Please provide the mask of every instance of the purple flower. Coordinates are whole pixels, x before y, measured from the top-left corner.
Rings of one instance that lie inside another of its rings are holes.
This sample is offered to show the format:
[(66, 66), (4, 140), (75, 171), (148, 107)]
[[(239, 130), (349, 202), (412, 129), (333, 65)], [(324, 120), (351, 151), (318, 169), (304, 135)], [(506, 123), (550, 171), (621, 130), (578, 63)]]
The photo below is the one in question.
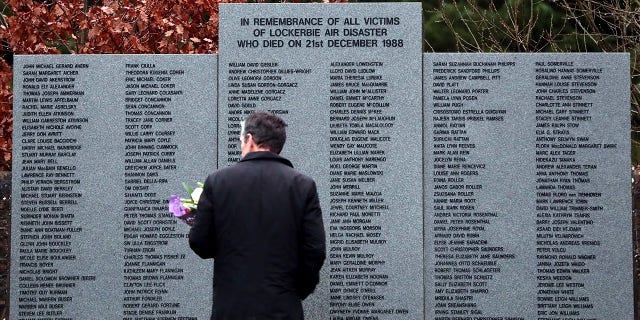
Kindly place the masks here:
[(171, 195), (169, 201), (168, 208), (169, 206), (169, 211), (173, 213), (174, 216), (179, 217), (183, 216), (184, 215), (188, 212), (186, 208), (183, 205), (181, 201), (180, 197), (179, 197), (175, 195)]

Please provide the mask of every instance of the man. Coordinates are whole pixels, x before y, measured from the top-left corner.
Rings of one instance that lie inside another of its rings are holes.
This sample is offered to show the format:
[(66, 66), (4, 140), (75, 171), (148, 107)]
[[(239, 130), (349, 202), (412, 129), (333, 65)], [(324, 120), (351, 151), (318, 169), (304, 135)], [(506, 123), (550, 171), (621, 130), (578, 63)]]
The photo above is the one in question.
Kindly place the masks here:
[(266, 320), (277, 319), (298, 320), (303, 319), (302, 301), (314, 290), (319, 278), (319, 271), (325, 259), (325, 237), (321, 210), (314, 181), (293, 169), (291, 162), (279, 155), (286, 141), (285, 122), (275, 115), (264, 112), (257, 112), (248, 116), (243, 124), (241, 134), (241, 160), (233, 166), (219, 170), (206, 178), (203, 192), (198, 203), (198, 219), (188, 235), (191, 249), (202, 258), (214, 258), (214, 304), (211, 319), (222, 320)]

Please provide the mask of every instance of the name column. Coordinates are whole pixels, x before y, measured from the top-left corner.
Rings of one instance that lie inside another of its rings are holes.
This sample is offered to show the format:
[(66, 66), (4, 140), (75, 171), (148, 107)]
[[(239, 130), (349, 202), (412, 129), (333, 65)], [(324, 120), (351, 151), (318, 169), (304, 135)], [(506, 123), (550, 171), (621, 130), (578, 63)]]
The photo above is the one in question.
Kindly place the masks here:
[(523, 136), (518, 124), (523, 115), (517, 102), (519, 95), (518, 83), (523, 80), (517, 72), (520, 62), (510, 56), (426, 54), (425, 59), (425, 190), (426, 195), (425, 232), (429, 240), (425, 241), (427, 284), (426, 307), (429, 315), (437, 320), (498, 318), (525, 319), (520, 312), (497, 309), (503, 299), (510, 299), (509, 295), (526, 297), (521, 293), (501, 289), (501, 284), (519, 276), (518, 264), (526, 258), (518, 250), (518, 229), (527, 223), (514, 217), (519, 205), (512, 201), (519, 196), (509, 185), (517, 185), (521, 180), (516, 173), (526, 162), (516, 161), (518, 155), (512, 152)]
[[(624, 161), (620, 161), (626, 147), (613, 132), (629, 135), (613, 124), (620, 121), (620, 109), (629, 108), (621, 102), (621, 97), (612, 96), (605, 80), (615, 76), (615, 64), (605, 64), (583, 59), (581, 55), (541, 55), (530, 64), (533, 70), (531, 91), (535, 90), (535, 130), (535, 152), (536, 276), (537, 284), (536, 300), (538, 320), (573, 320), (597, 317), (605, 307), (599, 294), (601, 285), (612, 286), (601, 281), (612, 272), (603, 267), (619, 257), (611, 253), (611, 246), (619, 246), (611, 241), (611, 232), (626, 234), (626, 229), (606, 230), (608, 224), (615, 225), (621, 223), (616, 217), (629, 211), (615, 211), (611, 208), (617, 205), (614, 193), (622, 191), (611, 187), (615, 182), (612, 178), (625, 171)], [(623, 182), (629, 181), (624, 177)]]
[(82, 255), (78, 248), (86, 235), (83, 229), (84, 213), (78, 210), (85, 197), (84, 189), (87, 182), (77, 171), (83, 166), (78, 159), (84, 156), (84, 147), (89, 141), (82, 135), (89, 121), (90, 108), (86, 106), (84, 84), (77, 79), (84, 77), (91, 65), (84, 63), (17, 63), (22, 81), (16, 89), (21, 91), (21, 100), (16, 102), (15, 128), (16, 144), (14, 163), (21, 173), (18, 182), (14, 184), (19, 189), (15, 192), (19, 206), (14, 208), (13, 235), (19, 235), (19, 242), (14, 242), (13, 280), (21, 282), (17, 291), (16, 308), (17, 319), (49, 319), (54, 316), (64, 319), (66, 309), (73, 304), (75, 293), (96, 279), (95, 274), (90, 271), (80, 272), (72, 266), (78, 263), (88, 263), (90, 258)]
[[(388, 262), (375, 252), (383, 251), (387, 246), (386, 231), (382, 220), (390, 214), (384, 189), (379, 187), (389, 169), (387, 157), (392, 140), (391, 131), (397, 123), (387, 95), (388, 83), (385, 78), (384, 61), (336, 61), (329, 64), (329, 179), (330, 189), (329, 226), (330, 304), (330, 313), (341, 314), (348, 312), (366, 314), (383, 305), (385, 299), (384, 290), (391, 278), (383, 266)], [(398, 308), (397, 310), (379, 309), (391, 313), (402, 313), (406, 310)]]

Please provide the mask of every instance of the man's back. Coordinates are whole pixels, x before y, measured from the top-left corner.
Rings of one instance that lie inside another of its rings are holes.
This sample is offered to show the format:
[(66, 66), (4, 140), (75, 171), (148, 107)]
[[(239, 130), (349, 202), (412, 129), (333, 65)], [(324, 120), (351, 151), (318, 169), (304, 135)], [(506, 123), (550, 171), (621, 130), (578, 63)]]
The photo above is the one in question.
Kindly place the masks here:
[(218, 171), (207, 178), (203, 193), (198, 204), (198, 222), (191, 230), (190, 243), (194, 251), (203, 258), (215, 258), (215, 289), (214, 313), (217, 320), (236, 319), (302, 319), (301, 300), (313, 291), (318, 281), (318, 273), (325, 257), (324, 228), (315, 183), (309, 178), (293, 169), (289, 161), (271, 152), (251, 152), (236, 165)]

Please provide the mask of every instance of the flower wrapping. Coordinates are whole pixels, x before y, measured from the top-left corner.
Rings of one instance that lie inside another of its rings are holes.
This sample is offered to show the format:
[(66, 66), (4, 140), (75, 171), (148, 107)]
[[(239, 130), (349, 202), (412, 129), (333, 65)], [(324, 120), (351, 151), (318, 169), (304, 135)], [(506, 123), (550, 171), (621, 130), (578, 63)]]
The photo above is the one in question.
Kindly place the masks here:
[(176, 195), (171, 195), (169, 201), (168, 208), (171, 213), (176, 217), (184, 221), (187, 225), (192, 226), (196, 223), (197, 217), (197, 204), (201, 194), (203, 190), (203, 184), (198, 182), (198, 187), (194, 189), (189, 186), (185, 183), (183, 183), (183, 186), (188, 193), (190, 194), (190, 198), (182, 198)]

